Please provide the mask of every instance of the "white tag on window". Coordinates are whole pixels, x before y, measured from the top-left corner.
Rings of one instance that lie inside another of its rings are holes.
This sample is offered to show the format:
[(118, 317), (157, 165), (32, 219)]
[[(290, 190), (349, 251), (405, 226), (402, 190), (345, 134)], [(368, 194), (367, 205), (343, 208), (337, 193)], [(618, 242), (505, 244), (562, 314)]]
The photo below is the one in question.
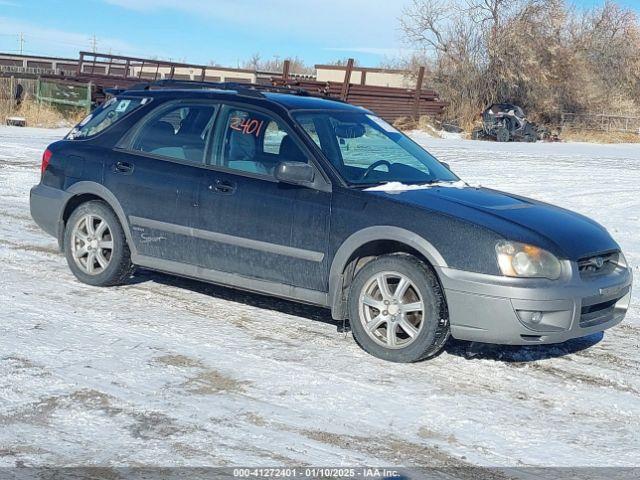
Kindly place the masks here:
[(126, 111), (129, 106), (131, 102), (130, 100), (121, 100), (117, 106), (116, 108), (116, 112), (121, 113), (126, 112)]

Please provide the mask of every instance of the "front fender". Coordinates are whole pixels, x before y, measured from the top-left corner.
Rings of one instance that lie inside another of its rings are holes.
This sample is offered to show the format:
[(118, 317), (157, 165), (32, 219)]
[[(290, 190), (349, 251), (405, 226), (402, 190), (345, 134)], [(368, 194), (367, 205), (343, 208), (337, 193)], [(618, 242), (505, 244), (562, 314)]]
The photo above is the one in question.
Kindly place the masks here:
[(338, 249), (332, 261), (329, 277), (329, 301), (334, 319), (344, 319), (342, 291), (343, 281), (343, 273), (350, 258), (356, 250), (370, 242), (377, 241), (394, 241), (404, 244), (421, 253), (437, 271), (441, 267), (448, 267), (447, 263), (437, 249), (428, 241), (414, 232), (396, 226), (371, 226), (358, 231), (349, 236)]

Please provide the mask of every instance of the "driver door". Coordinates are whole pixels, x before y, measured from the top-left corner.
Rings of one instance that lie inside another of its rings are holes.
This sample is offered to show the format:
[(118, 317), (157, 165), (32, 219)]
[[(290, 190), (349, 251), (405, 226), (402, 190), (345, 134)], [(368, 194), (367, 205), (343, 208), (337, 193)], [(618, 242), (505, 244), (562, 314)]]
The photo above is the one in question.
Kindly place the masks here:
[(208, 162), (210, 168), (202, 176), (199, 192), (199, 211), (196, 228), (200, 261), (202, 266), (208, 269), (311, 290), (324, 291), (326, 287), (328, 271), (326, 254), (329, 234), (330, 193), (307, 187), (278, 182), (273, 174), (280, 161), (309, 161), (311, 155), (284, 122), (269, 113), (255, 108), (228, 105), (222, 108)]

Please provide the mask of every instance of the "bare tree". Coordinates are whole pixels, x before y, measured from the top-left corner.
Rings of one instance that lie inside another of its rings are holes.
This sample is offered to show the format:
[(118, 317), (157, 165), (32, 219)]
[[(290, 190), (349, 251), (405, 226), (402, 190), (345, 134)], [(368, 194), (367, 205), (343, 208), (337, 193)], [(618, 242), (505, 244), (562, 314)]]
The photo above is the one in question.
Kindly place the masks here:
[(420, 57), (430, 66), (428, 78), (449, 102), (448, 116), (469, 128), (483, 105), (496, 101), (517, 101), (541, 120), (553, 123), (564, 110), (577, 111), (602, 108), (607, 100), (618, 109), (640, 109), (640, 27), (636, 13), (620, 6), (611, 0), (606, 0), (602, 6), (583, 13), (571, 8), (565, 0), (415, 0), (403, 11), (401, 23), (405, 38), (412, 48), (421, 51)]
[[(254, 53), (247, 61), (243, 62), (243, 68), (260, 71), (278, 73), (283, 71), (285, 58), (275, 56), (264, 61), (259, 53)], [(297, 57), (287, 59), (290, 61), (290, 72), (300, 74), (309, 74), (313, 73), (313, 67), (307, 66), (303, 60)]]

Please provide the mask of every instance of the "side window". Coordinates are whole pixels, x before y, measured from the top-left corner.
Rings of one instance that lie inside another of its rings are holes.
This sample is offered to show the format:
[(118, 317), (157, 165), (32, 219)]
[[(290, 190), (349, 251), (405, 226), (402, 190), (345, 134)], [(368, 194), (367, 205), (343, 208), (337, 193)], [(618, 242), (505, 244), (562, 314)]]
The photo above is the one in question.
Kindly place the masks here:
[(288, 128), (279, 121), (265, 114), (242, 109), (229, 109), (224, 117), (221, 143), (217, 164), (227, 168), (244, 172), (272, 176), (278, 164), (283, 161), (297, 161), (306, 162), (307, 159), (294, 140)]
[(266, 128), (263, 141), (264, 151), (266, 153), (277, 155), (279, 154), (281, 145), (284, 138), (288, 134), (282, 129), (281, 129), (276, 121), (270, 121)]
[(317, 131), (316, 126), (311, 116), (303, 116), (298, 118), (299, 122), (304, 129), (307, 133), (317, 145), (318, 147), (322, 147), (319, 135)]
[(205, 147), (208, 132), (212, 126), (216, 105), (176, 105), (171, 108), (148, 118), (138, 132), (133, 143), (133, 150), (144, 152), (199, 164), (203, 164)]

